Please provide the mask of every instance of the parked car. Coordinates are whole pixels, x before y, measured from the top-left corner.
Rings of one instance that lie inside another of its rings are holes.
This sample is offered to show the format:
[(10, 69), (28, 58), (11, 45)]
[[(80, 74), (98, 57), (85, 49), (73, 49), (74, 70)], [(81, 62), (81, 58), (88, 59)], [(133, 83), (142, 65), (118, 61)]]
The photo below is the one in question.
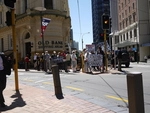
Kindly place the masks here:
[[(122, 50), (122, 57), (121, 64), (126, 65), (124, 66), (129, 67), (130, 63), (130, 56), (128, 51), (124, 50)], [(115, 52), (115, 53), (117, 57), (118, 51)], [(116, 64), (118, 64), (117, 58), (116, 60)]]

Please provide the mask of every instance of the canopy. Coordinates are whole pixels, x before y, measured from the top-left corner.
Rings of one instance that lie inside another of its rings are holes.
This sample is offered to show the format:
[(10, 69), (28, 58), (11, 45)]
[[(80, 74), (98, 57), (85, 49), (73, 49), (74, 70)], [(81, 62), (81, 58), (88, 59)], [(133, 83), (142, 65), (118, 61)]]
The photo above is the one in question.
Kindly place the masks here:
[(125, 41), (124, 42), (115, 44), (114, 46), (117, 47), (124, 47), (133, 45), (137, 44), (137, 42)]

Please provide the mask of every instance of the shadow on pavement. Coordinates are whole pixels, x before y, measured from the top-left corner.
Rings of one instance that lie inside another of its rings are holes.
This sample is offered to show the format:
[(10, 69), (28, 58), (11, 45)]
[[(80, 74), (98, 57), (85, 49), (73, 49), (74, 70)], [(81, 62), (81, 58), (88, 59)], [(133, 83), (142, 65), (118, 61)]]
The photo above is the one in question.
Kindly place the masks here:
[(12, 103), (8, 106), (4, 107), (6, 108), (1, 108), (0, 110), (3, 111), (5, 111), (13, 109), (17, 107), (22, 107), (26, 105), (25, 101), (23, 100), (22, 95), (20, 92), (21, 91), (16, 91), (16, 93), (15, 94), (11, 96), (11, 98), (15, 98)]

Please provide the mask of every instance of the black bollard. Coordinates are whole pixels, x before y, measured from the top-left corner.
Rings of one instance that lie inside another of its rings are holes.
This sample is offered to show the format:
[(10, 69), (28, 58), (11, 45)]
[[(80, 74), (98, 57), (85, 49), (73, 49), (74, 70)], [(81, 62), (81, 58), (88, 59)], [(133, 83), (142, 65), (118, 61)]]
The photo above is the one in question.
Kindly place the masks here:
[(128, 73), (127, 76), (127, 80), (128, 96), (129, 112), (130, 113), (145, 113), (144, 108), (144, 102), (143, 89), (142, 74), (141, 72), (131, 72), (133, 73)]
[(60, 78), (58, 65), (52, 65), (52, 71), (54, 84), (55, 92), (56, 97), (59, 99), (63, 99), (64, 98), (62, 92)]

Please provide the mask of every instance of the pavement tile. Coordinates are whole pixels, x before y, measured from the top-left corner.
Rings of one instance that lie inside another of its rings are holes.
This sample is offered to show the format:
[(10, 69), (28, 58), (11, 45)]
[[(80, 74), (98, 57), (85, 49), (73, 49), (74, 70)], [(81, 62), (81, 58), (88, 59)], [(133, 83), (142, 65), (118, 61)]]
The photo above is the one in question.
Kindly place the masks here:
[(57, 99), (55, 96), (54, 92), (38, 88), (31, 86), (20, 84), (19, 85), (19, 91), (17, 92), (13, 89), (15, 89), (15, 84), (11, 81), (8, 80), (6, 89), (4, 90), (5, 102), (6, 100), (5, 104), (8, 106), (4, 109), (0, 108), (0, 113), (116, 113), (107, 109), (92, 103), (78, 98), (74, 96), (68, 95), (64, 95), (64, 98), (62, 99)]

